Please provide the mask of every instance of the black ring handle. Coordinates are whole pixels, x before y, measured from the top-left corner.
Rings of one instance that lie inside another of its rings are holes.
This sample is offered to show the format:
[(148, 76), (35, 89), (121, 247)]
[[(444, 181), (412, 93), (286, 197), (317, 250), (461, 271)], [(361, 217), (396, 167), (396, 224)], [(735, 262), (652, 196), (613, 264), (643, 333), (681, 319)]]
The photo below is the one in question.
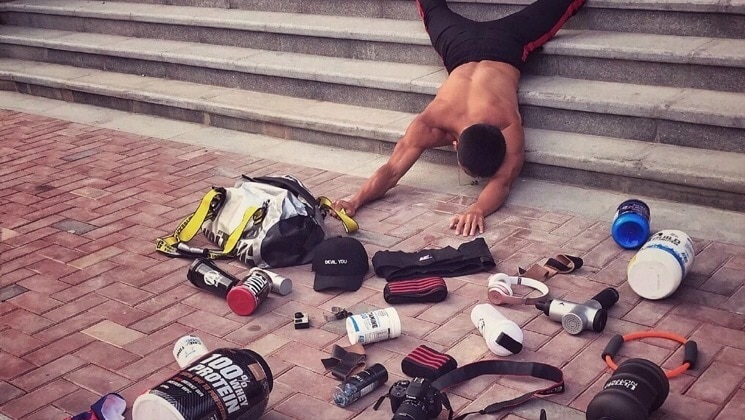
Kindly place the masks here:
[(620, 349), (624, 342), (624, 337), (621, 335), (614, 335), (611, 339), (606, 346), (602, 354), (601, 358), (605, 361), (607, 356), (614, 358), (616, 354)]
[(697, 360), (698, 353), (697, 344), (695, 341), (689, 340), (684, 344), (684, 356), (683, 363), (689, 363), (690, 366), (689, 369), (695, 368)]

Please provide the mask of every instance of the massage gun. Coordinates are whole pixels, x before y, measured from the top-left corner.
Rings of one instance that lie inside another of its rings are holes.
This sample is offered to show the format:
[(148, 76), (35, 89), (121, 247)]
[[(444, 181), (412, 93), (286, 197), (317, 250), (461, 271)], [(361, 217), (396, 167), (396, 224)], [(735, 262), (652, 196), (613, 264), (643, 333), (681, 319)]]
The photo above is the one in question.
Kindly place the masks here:
[(550, 319), (561, 323), (564, 330), (573, 335), (579, 334), (583, 330), (590, 329), (596, 332), (603, 332), (607, 321), (607, 310), (615, 304), (619, 299), (619, 295), (616, 289), (608, 287), (596, 295), (591, 299), (581, 304), (556, 299), (540, 302), (534, 305), (536, 308), (543, 311)]

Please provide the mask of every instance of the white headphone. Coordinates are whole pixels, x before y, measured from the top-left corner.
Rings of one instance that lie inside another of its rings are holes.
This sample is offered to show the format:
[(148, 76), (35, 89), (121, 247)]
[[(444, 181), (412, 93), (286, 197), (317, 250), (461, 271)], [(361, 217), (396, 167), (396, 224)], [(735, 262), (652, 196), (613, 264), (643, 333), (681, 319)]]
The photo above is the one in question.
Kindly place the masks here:
[[(517, 276), (509, 276), (504, 273), (497, 273), (489, 277), (488, 286), (488, 298), (491, 303), (496, 305), (505, 304), (519, 304), (532, 305), (545, 299), (549, 292), (548, 286), (542, 282), (530, 278)], [(543, 293), (539, 296), (533, 297), (519, 297), (513, 296), (512, 285), (523, 285), (537, 290)]]

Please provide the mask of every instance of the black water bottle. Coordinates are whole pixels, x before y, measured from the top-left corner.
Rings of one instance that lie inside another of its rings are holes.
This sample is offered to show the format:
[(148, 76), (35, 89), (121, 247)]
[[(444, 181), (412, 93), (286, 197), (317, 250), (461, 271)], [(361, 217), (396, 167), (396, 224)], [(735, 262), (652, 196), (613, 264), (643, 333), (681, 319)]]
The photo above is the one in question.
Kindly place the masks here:
[(197, 287), (208, 291), (218, 296), (225, 298), (227, 294), (239, 281), (239, 279), (220, 269), (210, 260), (200, 258), (194, 261), (191, 265), (187, 274), (188, 280)]
[(351, 376), (342, 383), (336, 386), (333, 393), (333, 399), (335, 404), (340, 407), (346, 407), (371, 392), (379, 386), (385, 383), (388, 379), (388, 373), (384, 366), (380, 364), (374, 364), (369, 368), (356, 374)]

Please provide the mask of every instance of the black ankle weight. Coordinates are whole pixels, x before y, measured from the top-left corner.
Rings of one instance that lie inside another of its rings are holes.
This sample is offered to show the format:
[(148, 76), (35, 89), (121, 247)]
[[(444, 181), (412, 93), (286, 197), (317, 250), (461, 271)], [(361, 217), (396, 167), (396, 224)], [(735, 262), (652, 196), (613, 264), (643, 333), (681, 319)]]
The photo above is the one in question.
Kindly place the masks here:
[(586, 413), (587, 420), (643, 420), (648, 419), (650, 413), (661, 407), (669, 393), (669, 382), (664, 371), (656, 364), (648, 360), (635, 358), (627, 360), (620, 364), (601, 390), (592, 400), (588, 406)]

